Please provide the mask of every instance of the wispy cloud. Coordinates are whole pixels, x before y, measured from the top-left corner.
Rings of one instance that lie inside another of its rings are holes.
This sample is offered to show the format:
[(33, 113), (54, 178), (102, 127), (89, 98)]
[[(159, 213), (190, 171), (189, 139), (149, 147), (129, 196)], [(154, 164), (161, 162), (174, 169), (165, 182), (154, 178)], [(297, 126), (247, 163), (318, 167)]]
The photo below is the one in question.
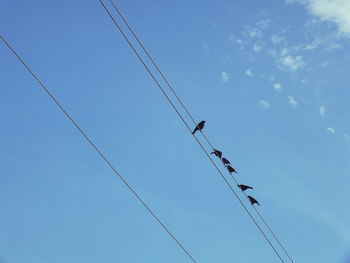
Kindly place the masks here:
[(261, 51), (263, 47), (261, 46), (263, 45), (258, 44), (254, 44), (253, 47), (253, 51), (257, 53)]
[(345, 140), (350, 141), (350, 135), (346, 133), (345, 135), (344, 133), (344, 136)]
[(274, 44), (278, 44), (286, 40), (287, 39), (283, 36), (276, 35), (272, 35), (270, 39), (271, 39), (271, 40)]
[(265, 30), (269, 28), (270, 26), (270, 22), (272, 21), (268, 18), (264, 19), (263, 19), (257, 22), (256, 21), (256, 26), (262, 30)]
[(283, 48), (280, 50), (280, 54), (282, 57), (287, 55), (290, 51), (290, 49), (288, 48)]
[(264, 35), (264, 31), (269, 28), (270, 24), (270, 19), (264, 19), (262, 20), (261, 20), (252, 25), (246, 25), (245, 28), (244, 34), (251, 38), (262, 38)]
[(303, 43), (294, 47), (295, 50), (312, 51), (318, 48), (322, 47), (322, 51), (326, 51), (328, 52), (340, 49), (344, 46), (336, 41), (340, 40), (338, 39), (338, 35), (332, 32), (330, 33), (323, 32), (322, 36), (316, 33), (311, 30), (309, 30), (311, 35), (317, 34), (313, 36), (313, 40)]
[(248, 26), (246, 32), (247, 35), (252, 38), (260, 38), (264, 35), (263, 34), (262, 30), (261, 30), (257, 28)]
[(230, 80), (230, 76), (229, 73), (228, 73), (224, 71), (222, 71), (221, 74), (221, 81), (225, 83), (229, 81)]
[(321, 106), (319, 110), (321, 116), (325, 117), (326, 115), (326, 110), (325, 106)]
[(298, 106), (298, 102), (295, 100), (293, 96), (289, 95), (288, 97), (288, 101), (291, 106), (296, 107)]
[(236, 38), (234, 34), (232, 34), (229, 36), (229, 40), (233, 43), (239, 45), (240, 49), (243, 49), (245, 44), (245, 41), (241, 39), (237, 38)]
[(274, 89), (278, 91), (282, 91), (282, 85), (279, 83), (274, 83), (273, 86)]
[(331, 43), (326, 47), (323, 49), (326, 51), (333, 51), (343, 48), (343, 45), (339, 43)]
[(246, 70), (245, 74), (250, 77), (254, 76), (253, 75), (252, 69), (247, 69), (249, 70)]
[(302, 49), (306, 51), (313, 50), (326, 43), (329, 39), (328, 38), (330, 37), (326, 36), (327, 37), (323, 36), (324, 37), (317, 37), (310, 42), (306, 43), (297, 47), (300, 49)]
[(268, 102), (264, 100), (260, 100), (258, 103), (258, 106), (263, 109), (269, 109), (271, 106), (269, 102), (268, 104)]
[(335, 23), (338, 27), (339, 32), (345, 36), (350, 37), (350, 15), (349, 17), (350, 9), (350, 0), (288, 0), (287, 3), (299, 3), (305, 6), (309, 11), (312, 15), (323, 21)]
[(279, 61), (280, 66), (283, 70), (284, 69), (292, 71), (295, 71), (305, 66), (306, 63), (303, 61), (303, 57), (301, 56), (292, 56), (288, 55), (290, 56), (285, 56), (280, 58)]
[(202, 42), (201, 45), (201, 50), (204, 54), (209, 55), (211, 53), (211, 49), (210, 49), (209, 45), (208, 45), (204, 42)]
[(335, 129), (331, 127), (326, 127), (326, 131), (333, 134), (335, 133)]

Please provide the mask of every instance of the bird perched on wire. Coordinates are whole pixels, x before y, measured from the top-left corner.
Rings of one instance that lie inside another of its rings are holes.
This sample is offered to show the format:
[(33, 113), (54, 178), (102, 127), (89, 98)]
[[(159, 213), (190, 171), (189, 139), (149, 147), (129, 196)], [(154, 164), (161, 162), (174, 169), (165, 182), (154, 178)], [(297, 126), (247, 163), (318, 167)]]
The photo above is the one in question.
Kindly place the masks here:
[(192, 134), (195, 134), (196, 131), (201, 131), (204, 127), (206, 121), (202, 120), (204, 121), (199, 122), (193, 131)]
[(232, 166), (228, 165), (226, 167), (230, 174), (235, 173), (239, 174), (237, 172)]
[(223, 163), (225, 166), (231, 163), (227, 160), (227, 159), (223, 157), (222, 159), (221, 159)]
[(212, 150), (214, 151), (209, 154), (215, 154), (217, 157), (221, 158), (222, 156), (222, 152), (216, 149), (214, 149)]
[(253, 189), (253, 187), (241, 184), (238, 184), (240, 185), (236, 185), (243, 191), (244, 191), (248, 189)]
[(247, 196), (251, 204), (251, 205), (258, 204), (260, 206), (259, 202), (254, 198), (248, 195), (249, 196)]

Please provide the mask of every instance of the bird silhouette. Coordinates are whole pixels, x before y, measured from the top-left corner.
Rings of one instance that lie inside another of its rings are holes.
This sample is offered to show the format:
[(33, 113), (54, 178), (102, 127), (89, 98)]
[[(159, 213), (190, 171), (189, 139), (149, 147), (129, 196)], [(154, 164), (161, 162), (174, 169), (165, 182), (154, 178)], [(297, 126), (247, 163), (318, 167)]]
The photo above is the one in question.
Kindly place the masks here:
[(230, 174), (235, 173), (239, 174), (237, 172), (232, 166), (228, 165), (226, 167)]
[(259, 202), (254, 198), (248, 195), (249, 196), (247, 196), (251, 204), (251, 205), (258, 204), (260, 206)]
[(221, 158), (222, 156), (222, 152), (216, 149), (214, 149), (212, 150), (214, 151), (209, 154), (215, 154), (217, 157)]
[(243, 191), (244, 191), (248, 189), (253, 189), (253, 187), (241, 184), (240, 185), (236, 185)]
[(192, 134), (196, 134), (194, 133), (199, 130), (200, 131), (203, 129), (206, 121), (202, 120), (204, 121), (199, 122), (193, 131)]
[(230, 164), (230, 163), (227, 159), (223, 157), (222, 160), (223, 164), (226, 165)]

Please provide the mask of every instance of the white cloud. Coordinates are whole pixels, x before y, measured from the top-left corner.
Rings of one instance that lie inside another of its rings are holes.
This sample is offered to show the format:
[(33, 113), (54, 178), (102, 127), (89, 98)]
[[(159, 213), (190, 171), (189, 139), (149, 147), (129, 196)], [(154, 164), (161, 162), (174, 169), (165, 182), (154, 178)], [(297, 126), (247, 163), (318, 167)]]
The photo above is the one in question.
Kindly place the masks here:
[(328, 133), (333, 133), (334, 134), (335, 133), (335, 129), (331, 127), (326, 127), (326, 131), (330, 132)]
[(262, 109), (266, 109), (270, 108), (271, 104), (270, 106), (270, 102), (269, 104), (268, 102), (264, 100), (260, 100), (258, 103), (258, 106), (262, 108)]
[(264, 35), (263, 31), (264, 31), (269, 28), (270, 24), (270, 19), (263, 19), (263, 20), (256, 22), (255, 25), (246, 25), (245, 28), (245, 34), (249, 36), (251, 38), (262, 38)]
[(265, 19), (258, 21), (256, 24), (256, 26), (263, 30), (264, 30), (268, 29), (270, 25), (270, 21), (272, 20), (269, 19)]
[(290, 95), (289, 94), (288, 99), (289, 104), (293, 106), (293, 107), (297, 107), (298, 106), (298, 102), (293, 98), (294, 97)]
[(222, 73), (221, 71), (221, 81), (224, 82), (228, 82), (230, 80), (230, 76), (229, 73), (223, 71)]
[(350, 0), (288, 0), (287, 3), (292, 3), (297, 2), (302, 4), (307, 7), (310, 13), (318, 18), (322, 21), (330, 22), (335, 23), (338, 27), (339, 32), (343, 34), (348, 37), (350, 37)]
[(234, 35), (235, 34), (231, 34), (229, 38), (229, 39), (231, 42), (240, 46), (240, 49), (243, 49), (245, 43), (246, 42), (241, 39), (236, 38)]
[(247, 35), (252, 38), (260, 38), (263, 36), (263, 32), (260, 29), (253, 27), (248, 26), (246, 32)]
[(326, 110), (325, 106), (321, 106), (319, 110), (321, 116), (324, 116), (322, 117), (326, 116)]
[(204, 54), (209, 55), (211, 52), (211, 50), (209, 46), (204, 42), (202, 42), (201, 45), (201, 50)]
[(326, 51), (333, 51), (338, 50), (344, 47), (342, 46), (344, 45), (337, 43), (332, 43), (330, 44), (326, 47), (323, 49)]
[(281, 43), (281, 42), (285, 41), (286, 38), (282, 36), (274, 35), (272, 35), (270, 39), (271, 39), (271, 41), (275, 44)]
[(311, 51), (317, 48), (322, 47), (323, 47), (323, 51), (328, 51), (328, 52), (340, 49), (343, 47), (342, 44), (335, 42), (338, 41), (338, 38), (336, 34), (332, 32), (333, 33), (326, 33), (325, 35), (319, 36), (318, 35), (315, 37), (313, 41), (303, 44), (304, 45), (303, 47), (299, 47), (299, 49), (302, 49), (306, 51)]
[(350, 141), (350, 135), (346, 133), (345, 135), (344, 133), (344, 138), (348, 141)]
[(294, 56), (283, 56), (285, 57), (281, 57), (279, 61), (280, 65), (283, 69), (286, 69), (291, 71), (295, 71), (305, 66), (305, 63), (302, 56), (298, 56), (292, 57)]
[(245, 74), (250, 77), (254, 76), (253, 75), (252, 69), (247, 69), (249, 70), (246, 70)]
[(280, 53), (282, 57), (288, 54), (289, 53), (289, 49), (287, 48), (282, 48), (280, 52)]
[(261, 51), (262, 49), (262, 45), (256, 44), (254, 44), (253, 47), (253, 51), (257, 53)]
[(267, 54), (275, 58), (277, 57), (277, 51), (274, 49), (268, 49), (267, 52)]
[(319, 37), (315, 39), (312, 42), (305, 44), (306, 45), (302, 48), (305, 50), (313, 50), (320, 46), (321, 45), (325, 44), (329, 39), (328, 38), (328, 37), (321, 38)]
[(282, 85), (279, 83), (274, 83), (273, 86), (274, 89), (278, 91), (282, 91)]

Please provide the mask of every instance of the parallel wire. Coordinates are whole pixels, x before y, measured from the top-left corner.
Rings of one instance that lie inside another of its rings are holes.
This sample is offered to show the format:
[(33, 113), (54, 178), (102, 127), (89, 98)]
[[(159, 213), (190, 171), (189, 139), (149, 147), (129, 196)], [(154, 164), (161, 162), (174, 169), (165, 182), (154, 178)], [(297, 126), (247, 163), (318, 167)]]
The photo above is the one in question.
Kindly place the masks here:
[[(174, 95), (186, 112), (191, 119), (194, 124), (198, 124), (194, 118), (188, 109), (188, 108), (182, 101), (168, 80), (160, 69), (155, 61), (149, 53), (139, 38), (126, 20), (120, 11), (112, 0), (109, 0), (110, 4), (111, 3), (118, 14), (130, 31), (143, 50), (154, 66)], [(200, 131), (209, 145), (210, 145), (213, 150), (214, 148), (210, 141), (206, 136), (202, 130), (200, 130)]]
[(151, 77), (159, 88), (170, 104), (187, 128), (188, 130), (193, 136), (203, 151), (209, 159), (216, 169), (231, 191), (235, 196), (249, 216), (261, 233), (265, 239), (271, 247), (280, 260), (284, 263), (284, 261), (269, 239), (259, 225), (247, 208), (246, 206), (237, 194), (228, 181), (206, 150), (202, 144), (194, 134), (182, 115), (178, 110), (167, 94), (162, 87), (154, 75), (144, 61), (129, 39), (116, 21), (111, 13), (102, 0), (99, 0), (102, 6), (117, 28), (129, 45), (137, 57), (143, 65)]
[[(253, 208), (265, 225), (269, 230), (271, 234), (272, 234), (274, 238), (278, 243), (289, 259), (290, 261), (294, 263), (293, 259), (291, 257), (282, 244), (279, 240), (279, 239), (266, 221), (262, 216), (258, 209), (253, 205), (252, 206)], [(234, 180), (237, 185), (239, 185), (239, 183), (237, 179), (232, 175), (231, 176), (233, 180)], [(243, 193), (246, 197), (249, 200), (248, 196), (245, 191), (242, 191)]]
[(282, 244), (279, 240), (279, 239), (275, 234), (273, 230), (271, 229), (269, 225), (259, 211), (254, 205), (253, 207), (254, 209), (260, 218), (264, 223), (274, 237), (275, 239), (283, 250), (287, 256), (290, 260), (290, 261), (294, 263), (293, 259), (292, 258)]
[(77, 123), (65, 109), (62, 105), (36, 75), (31, 69), (18, 54), (6, 40), (1, 34), (0, 37), (1, 39), (25, 67), (39, 84), (42, 88), (49, 96), (60, 109), (83, 136), (94, 149), (107, 164), (120, 179), (127, 187), (138, 200), (156, 220), (171, 237), (190, 259), (194, 263), (198, 263), (190, 253), (181, 243), (175, 236), (153, 211), (150, 207), (139, 195), (126, 180), (116, 169), (102, 152), (82, 129)]
[[(113, 7), (125, 24), (149, 59), (169, 88), (178, 101), (186, 112), (194, 124), (196, 125), (197, 123), (187, 106), (185, 105), (178, 95), (175, 90), (170, 83), (153, 58), (145, 47), (142, 42), (133, 29), (129, 24), (113, 0), (109, 0)], [(288, 253), (279, 239), (266, 221), (256, 207), (252, 206), (262, 221), (271, 233), (272, 234), (274, 238), (290, 260), (290, 261), (294, 263), (293, 259), (291, 257)], [(200, 131), (207, 142), (214, 151), (215, 149), (213, 145), (202, 130), (200, 130)], [(239, 184), (237, 180), (232, 176), (236, 183)], [(246, 195), (244, 191), (242, 191), (245, 195), (248, 200), (247, 193)]]

